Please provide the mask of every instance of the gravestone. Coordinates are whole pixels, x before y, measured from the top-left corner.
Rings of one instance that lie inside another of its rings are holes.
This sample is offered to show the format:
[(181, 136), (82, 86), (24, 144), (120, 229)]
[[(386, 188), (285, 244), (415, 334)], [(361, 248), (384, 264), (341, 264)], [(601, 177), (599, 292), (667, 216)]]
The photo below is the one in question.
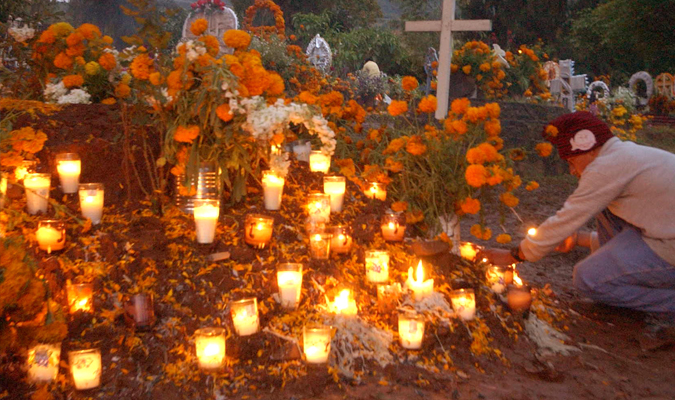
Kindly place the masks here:
[(656, 93), (660, 95), (665, 96), (669, 98), (673, 98), (675, 94), (674, 77), (669, 73), (662, 73), (656, 77), (654, 81)]
[(318, 34), (310, 41), (310, 42), (306, 49), (306, 54), (310, 63), (319, 70), (325, 73), (329, 71), (332, 65), (332, 54), (329, 44)]
[(206, 6), (194, 10), (189, 14), (184, 23), (181, 41), (194, 40), (197, 38), (190, 30), (191, 23), (200, 18), (205, 18), (208, 22), (208, 27), (205, 33), (216, 37), (220, 44), (220, 54), (226, 53), (231, 54), (233, 50), (225, 45), (222, 37), (225, 32), (229, 30), (238, 29), (238, 20), (236, 15), (232, 9), (225, 7), (221, 9), (212, 10)]
[[(434, 74), (433, 73), (436, 68), (438, 68), (438, 56), (436, 51), (433, 47), (429, 47), (425, 57), (424, 68), (426, 75), (426, 87), (425, 89), (426, 95), (429, 95), (431, 90), (431, 83), (434, 78)], [(433, 66), (434, 63), (436, 63), (436, 67)]]
[(601, 91), (603, 96), (598, 96), (597, 92), (595, 97), (599, 100), (608, 100), (610, 96), (610, 91), (608, 86), (602, 81), (593, 81), (588, 87), (587, 92), (587, 96), (590, 100), (592, 92), (594, 91), (598, 92)]
[[(640, 71), (632, 75), (629, 81), (629, 87), (634, 94), (635, 92), (637, 105), (639, 107), (643, 107), (648, 104), (649, 100), (653, 94), (653, 80), (649, 73), (644, 71)], [(636, 86), (639, 81), (644, 82), (646, 87), (646, 93), (638, 93)]]
[(559, 97), (564, 107), (568, 109), (572, 113), (575, 109), (575, 105), (574, 96), (575, 92), (579, 92), (586, 91), (586, 75), (574, 75), (574, 61), (570, 60), (561, 60), (558, 64), (560, 73), (559, 77), (550, 81), (550, 92), (555, 96)]
[(546, 81), (546, 85), (550, 87), (550, 82), (560, 78), (560, 68), (557, 62), (553, 61), (548, 61), (543, 64), (542, 68), (546, 71), (547, 75)]

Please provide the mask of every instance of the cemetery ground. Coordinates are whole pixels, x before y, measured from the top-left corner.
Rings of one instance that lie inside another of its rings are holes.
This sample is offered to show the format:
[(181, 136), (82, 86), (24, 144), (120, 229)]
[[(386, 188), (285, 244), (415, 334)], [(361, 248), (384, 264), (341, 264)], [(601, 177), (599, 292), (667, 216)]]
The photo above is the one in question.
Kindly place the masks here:
[[(315, 261), (308, 257), (302, 224), (305, 193), (320, 189), (320, 174), (309, 172), (307, 165), (293, 160), (280, 212), (265, 212), (275, 217), (275, 237), (271, 247), (257, 251), (242, 242), (244, 214), (262, 211), (262, 193), (253, 193), (245, 203), (225, 209), (214, 245), (196, 245), (192, 218), (175, 209), (158, 216), (150, 203), (127, 207), (125, 181), (120, 169), (120, 155), (111, 144), (118, 131), (89, 120), (86, 130), (77, 111), (66, 120), (42, 127), (51, 137), (41, 157), (46, 164), (59, 150), (76, 150), (83, 155), (83, 181), (103, 181), (106, 186), (106, 210), (102, 224), (85, 233), (70, 227), (66, 251), (51, 255), (31, 248), (59, 303), (65, 301), (61, 287), (83, 269), (83, 264), (63, 263), (63, 259), (86, 260), (95, 279), (94, 314), (70, 318), (62, 352), (87, 346), (101, 348), (103, 363), (101, 387), (88, 391), (74, 391), (64, 361), (57, 382), (43, 387), (25, 384), (21, 353), (3, 360), (0, 369), (0, 398), (115, 399), (387, 399), (675, 399), (672, 377), (675, 370), (675, 347), (667, 338), (650, 335), (644, 314), (614, 309), (572, 309), (577, 296), (571, 281), (573, 265), (587, 254), (582, 251), (553, 255), (535, 263), (525, 263), (517, 268), (522, 277), (536, 289), (537, 297), (529, 316), (512, 315), (484, 283), (482, 266), (462, 260), (446, 251), (424, 259), (432, 266), (436, 289), (466, 281), (476, 290), (479, 319), (468, 322), (436, 319), (426, 330), (421, 351), (402, 350), (394, 333), (389, 362), (384, 367), (363, 352), (352, 361), (353, 378), (346, 377), (333, 367), (304, 364), (292, 339), (300, 341), (302, 321), (319, 318), (317, 310), (340, 284), (354, 288), (360, 309), (359, 319), (397, 333), (396, 310), (379, 305), (374, 288), (363, 282), (363, 255), (365, 248), (387, 248), (392, 254), (391, 280), (403, 283), (410, 260), (415, 259), (410, 242), (389, 245), (380, 238), (378, 220), (388, 204), (364, 198), (355, 185), (348, 183), (345, 211), (332, 218), (353, 224), (356, 249), (350, 255)], [(524, 180), (537, 179), (542, 184), (534, 196), (523, 196), (518, 215), (508, 213), (505, 226), (535, 226), (558, 209), (577, 184), (570, 175), (543, 176), (537, 163), (523, 168)], [(224, 326), (231, 333), (227, 340), (227, 366), (217, 373), (199, 372), (192, 339), (195, 329), (211, 325)], [(273, 300), (277, 289), (273, 273), (276, 262), (304, 262), (306, 268), (299, 310), (286, 312)], [(122, 308), (123, 295), (138, 290), (154, 293), (157, 322), (149, 331), (136, 331), (125, 324)], [(262, 331), (248, 338), (234, 335), (227, 302), (246, 296), (258, 297)], [(643, 130), (642, 139), (672, 150), (673, 129)], [(534, 340), (533, 320), (548, 324), (562, 335)], [(77, 202), (53, 189), (52, 194), (76, 213)], [(207, 255), (227, 251), (230, 258), (217, 262), (206, 262)], [(58, 133), (58, 123), (69, 123), (76, 127), (67, 137)], [(476, 241), (469, 235), (470, 217), (462, 221), (462, 239)], [(22, 207), (21, 192), (13, 191), (10, 207)], [(479, 244), (498, 246), (494, 241)]]

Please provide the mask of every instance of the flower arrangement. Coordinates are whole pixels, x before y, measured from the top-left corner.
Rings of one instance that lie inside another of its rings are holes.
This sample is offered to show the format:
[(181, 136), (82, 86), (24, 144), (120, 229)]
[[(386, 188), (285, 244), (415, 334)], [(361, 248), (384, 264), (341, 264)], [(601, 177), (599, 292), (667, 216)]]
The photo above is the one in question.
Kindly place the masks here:
[[(251, 32), (255, 35), (260, 36), (268, 36), (275, 33), (280, 38), (285, 38), (285, 22), (282, 10), (273, 0), (255, 0), (254, 4), (246, 10), (242, 26), (243, 30)], [(275, 25), (273, 26), (254, 26), (252, 22), (260, 9), (268, 9), (273, 14)]]
[(506, 52), (505, 57), (509, 64), (510, 68), (506, 69), (506, 79), (509, 92), (514, 95), (520, 95), (533, 101), (548, 101), (551, 97), (545, 82), (547, 78), (547, 71), (542, 67), (541, 60), (548, 60), (548, 56), (543, 50), (540, 42), (530, 48), (526, 45), (521, 45), (516, 53)]

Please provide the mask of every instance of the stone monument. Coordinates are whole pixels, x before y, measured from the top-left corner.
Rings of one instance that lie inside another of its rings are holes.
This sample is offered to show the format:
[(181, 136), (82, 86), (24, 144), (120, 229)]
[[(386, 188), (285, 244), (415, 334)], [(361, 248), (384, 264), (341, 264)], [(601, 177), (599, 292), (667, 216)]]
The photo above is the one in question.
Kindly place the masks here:
[(587, 93), (587, 97), (590, 99), (593, 92), (602, 92), (602, 96), (600, 96), (596, 93), (596, 99), (606, 101), (610, 98), (610, 92), (609, 88), (605, 82), (601, 81), (594, 81), (588, 86)]
[(185, 20), (182, 32), (182, 41), (195, 40), (196, 36), (191, 33), (190, 26), (196, 19), (203, 18), (208, 21), (208, 30), (204, 33), (215, 36), (220, 43), (220, 54), (228, 53), (232, 54), (232, 49), (228, 47), (224, 44), (222, 36), (227, 30), (238, 29), (239, 24), (237, 17), (233, 10), (224, 6), (215, 6), (208, 2), (206, 5), (195, 7)]
[(306, 54), (310, 63), (319, 70), (325, 73), (329, 71), (332, 65), (332, 54), (329, 44), (318, 34), (310, 41), (310, 42), (306, 49)]
[[(649, 73), (645, 71), (641, 71), (632, 75), (629, 81), (629, 88), (636, 96), (637, 107), (644, 107), (648, 105), (649, 99), (653, 94), (653, 80)], [(646, 89), (646, 93), (639, 93), (636, 88), (636, 84), (640, 81), (644, 82)]]
[(675, 92), (674, 77), (669, 73), (662, 73), (656, 77), (654, 81), (656, 93), (660, 95), (665, 96), (671, 99), (675, 96)]

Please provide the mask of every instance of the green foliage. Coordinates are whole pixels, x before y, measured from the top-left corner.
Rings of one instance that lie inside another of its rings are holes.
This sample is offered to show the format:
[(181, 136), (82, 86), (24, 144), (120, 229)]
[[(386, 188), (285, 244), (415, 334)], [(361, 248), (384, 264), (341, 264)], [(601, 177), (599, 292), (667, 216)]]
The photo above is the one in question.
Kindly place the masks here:
[(45, 26), (57, 21), (63, 17), (63, 13), (60, 9), (59, 5), (53, 1), (49, 0), (34, 0), (30, 1), (22, 0), (4, 0), (0, 2), (0, 23), (5, 23), (9, 22), (10, 18), (15, 19), (19, 18), (34, 27), (39, 27), (39, 23)]

